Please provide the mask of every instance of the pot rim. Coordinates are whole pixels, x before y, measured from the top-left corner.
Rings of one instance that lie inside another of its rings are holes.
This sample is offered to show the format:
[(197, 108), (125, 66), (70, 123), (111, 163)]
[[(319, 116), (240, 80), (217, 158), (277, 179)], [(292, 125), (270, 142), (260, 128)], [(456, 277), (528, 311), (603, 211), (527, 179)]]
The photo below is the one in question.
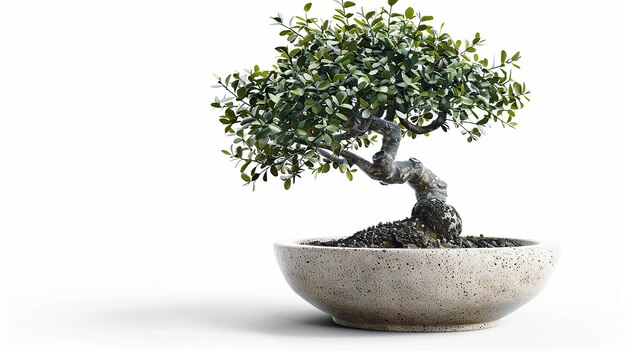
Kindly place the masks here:
[[(321, 246), (305, 244), (302, 242), (331, 240), (335, 239), (346, 238), (341, 236), (334, 237), (319, 237), (300, 239), (287, 238), (278, 240), (274, 242), (274, 248), (303, 248), (317, 250), (363, 251), (400, 252), (431, 252), (454, 251), (476, 251), (481, 250), (498, 251), (515, 249), (516, 250), (526, 250), (541, 247), (555, 247), (560, 250), (560, 244), (554, 241), (548, 240), (520, 239), (514, 238), (507, 238), (505, 239), (516, 240), (526, 243), (521, 246), (498, 247), (488, 248), (489, 247), (473, 248), (420, 248), (416, 249), (398, 248), (364, 248)], [(502, 239), (504, 237), (485, 237), (485, 239), (496, 238)]]

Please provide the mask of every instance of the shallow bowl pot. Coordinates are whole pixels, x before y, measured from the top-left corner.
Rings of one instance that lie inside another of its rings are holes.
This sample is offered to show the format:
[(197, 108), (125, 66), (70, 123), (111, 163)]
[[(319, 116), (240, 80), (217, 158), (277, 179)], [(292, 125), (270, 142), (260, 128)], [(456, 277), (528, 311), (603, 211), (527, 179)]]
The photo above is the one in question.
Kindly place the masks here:
[(492, 248), (386, 249), (326, 247), (305, 244), (315, 239), (295, 241), (278, 241), (274, 246), (276, 258), (284, 276), (292, 289), (299, 295), (314, 306), (330, 315), (336, 323), (345, 326), (366, 329), (397, 331), (418, 331), (425, 332), (475, 330), (494, 326), (496, 321), (528, 302), (542, 290), (550, 276), (557, 261), (560, 247), (554, 242), (519, 240), (525, 246)]

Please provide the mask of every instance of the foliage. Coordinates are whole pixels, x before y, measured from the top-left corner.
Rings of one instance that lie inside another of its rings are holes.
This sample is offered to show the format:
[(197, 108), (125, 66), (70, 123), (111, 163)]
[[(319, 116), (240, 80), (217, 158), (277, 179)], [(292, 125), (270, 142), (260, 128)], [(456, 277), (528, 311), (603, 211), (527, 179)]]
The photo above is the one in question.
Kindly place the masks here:
[(345, 172), (350, 180), (354, 170), (321, 157), (316, 151), (316, 147), (324, 147), (340, 154), (342, 150), (352, 150), (372, 145), (378, 135), (368, 130), (356, 134), (348, 131), (355, 113), (365, 119), (380, 117), (388, 110), (387, 118), (400, 125), (404, 136), (415, 137), (414, 133), (405, 129), (400, 122), (403, 118), (416, 125), (426, 124), (443, 112), (447, 120), (441, 129), (447, 131), (450, 125), (461, 129), (469, 141), (475, 140), (484, 134), (484, 127), (492, 123), (514, 127), (515, 111), (523, 107), (522, 97), (529, 93), (525, 85), (512, 80), (511, 67), (518, 68), (519, 52), (512, 55), (502, 51), (495, 63), (479, 56), (475, 48), (485, 42), (477, 32), (471, 40), (455, 40), (441, 27), (437, 29), (430, 24), (434, 17), (419, 14), (411, 7), (396, 13), (396, 0), (388, 0), (389, 7), (371, 11), (357, 10), (353, 1), (341, 1), (331, 20), (309, 17), (310, 3), (304, 5), (304, 14), (286, 22), (282, 16), (271, 17), (288, 43), (275, 49), (280, 55), (272, 69), (264, 70), (257, 66), (244, 73), (233, 73), (218, 81), (218, 85), (230, 94), (224, 99), (216, 99), (212, 106), (224, 110), (219, 121), (225, 126), (224, 131), (234, 137), (231, 148), (222, 152), (241, 162), (241, 178), (247, 183), (280, 175), (287, 190), (303, 171), (308, 169), (316, 173), (326, 173), (332, 168)]

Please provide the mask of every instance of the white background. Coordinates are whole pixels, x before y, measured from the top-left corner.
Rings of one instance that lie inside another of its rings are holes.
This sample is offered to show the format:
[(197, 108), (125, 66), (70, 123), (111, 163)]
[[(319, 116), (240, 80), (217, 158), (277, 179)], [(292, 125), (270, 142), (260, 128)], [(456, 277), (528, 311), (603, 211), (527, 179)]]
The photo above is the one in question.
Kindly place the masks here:
[[(1, 202), (0, 271), (0, 349), (5, 350), (216, 350), (237, 349), (298, 350), (407, 348), (426, 349), (614, 350), (624, 346), (624, 237), (625, 152), (624, 93), (617, 85), (624, 82), (624, 36), (617, 24), (626, 19), (615, 1), (400, 1), (401, 11), (409, 5), (446, 23), (447, 31), (456, 37), (471, 38), (478, 30), (488, 43), (478, 51), (489, 58), (503, 49), (522, 52), (522, 70), (515, 74), (530, 86), (532, 101), (517, 115), (518, 129), (492, 128), (480, 142), (468, 144), (457, 130), (403, 143), (400, 157), (415, 156), (449, 183), (449, 200), (463, 216), (465, 233), (557, 240), (562, 244), (562, 257), (549, 285), (536, 299), (489, 330), (451, 334), (404, 334), (361, 331), (334, 326), (329, 318), (296, 296), (287, 286), (274, 261), (272, 243), (279, 238), (346, 235), (375, 223), (407, 217), (414, 200), (405, 186), (383, 187), (358, 173), (351, 184), (339, 173), (304, 179), (286, 193), (278, 181), (259, 185), (254, 193), (242, 184), (237, 170), (219, 150), (230, 144), (209, 104), (215, 94), (213, 73), (222, 75), (258, 64), (269, 68), (281, 39), (267, 17), (281, 11), (286, 17), (299, 13), (305, 1), (116, 1), (19, 1), (2, 1), (0, 24)], [(332, 1), (320, 1), (313, 6), (313, 14), (330, 16)], [(369, 7), (383, 2), (367, 1)]]

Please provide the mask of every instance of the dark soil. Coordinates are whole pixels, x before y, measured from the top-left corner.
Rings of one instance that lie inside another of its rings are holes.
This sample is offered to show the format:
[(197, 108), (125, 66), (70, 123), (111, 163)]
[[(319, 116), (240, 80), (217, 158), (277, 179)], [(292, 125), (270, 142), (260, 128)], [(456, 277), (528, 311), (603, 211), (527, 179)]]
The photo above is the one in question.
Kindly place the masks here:
[(523, 246), (523, 242), (515, 239), (493, 238), (485, 237), (481, 234), (480, 236), (460, 236), (450, 239), (437, 239), (435, 235), (424, 227), (425, 226), (415, 219), (411, 218), (375, 225), (360, 231), (347, 238), (327, 241), (312, 241), (305, 243), (309, 245), (339, 247), (362, 248), (485, 248), (502, 247)]

